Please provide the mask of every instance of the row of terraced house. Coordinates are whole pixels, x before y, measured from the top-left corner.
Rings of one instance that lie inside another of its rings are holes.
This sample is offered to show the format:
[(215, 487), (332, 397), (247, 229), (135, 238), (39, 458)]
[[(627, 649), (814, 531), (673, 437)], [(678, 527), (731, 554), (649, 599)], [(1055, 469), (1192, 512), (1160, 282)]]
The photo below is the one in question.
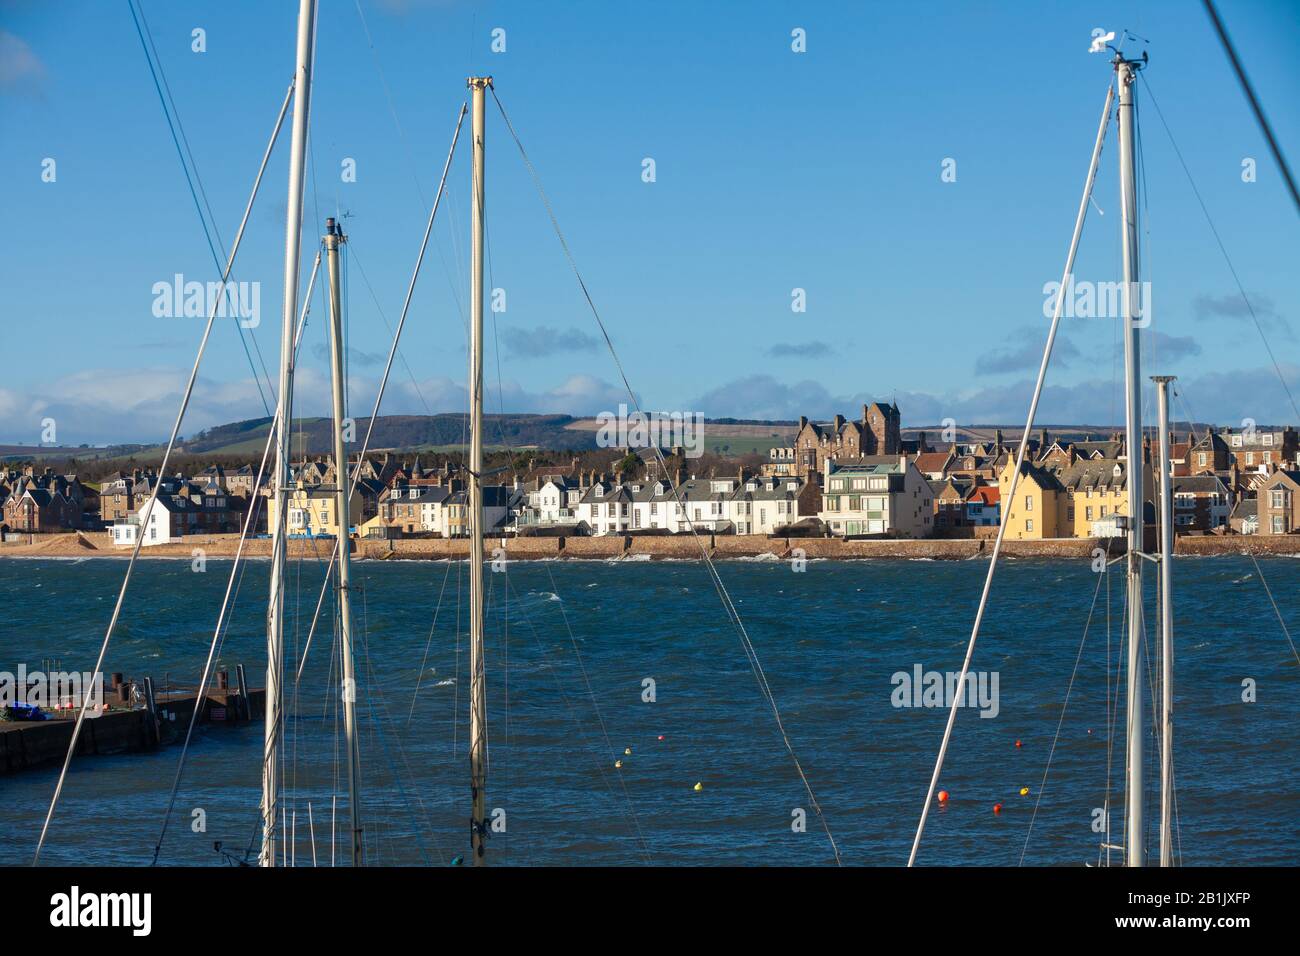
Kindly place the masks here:
[[(642, 453), (640, 466), (625, 471), (629, 449), (608, 473), (579, 470), (576, 458), (568, 470), (531, 469), (484, 488), (485, 531), (490, 534), (784, 534), (911, 538), (992, 536), (1003, 522), (1011, 539), (1106, 537), (1126, 534), (1129, 458), (1122, 437), (1053, 438), (1045, 429), (1029, 439), (1014, 501), (1008, 501), (1017, 447), (996, 431), (989, 441), (932, 446), (924, 432), (903, 439), (897, 405), (870, 404), (858, 420), (799, 421), (793, 445), (772, 449), (759, 468), (691, 475), (680, 458), (669, 475), (658, 456)], [(251, 534), (265, 534), (276, 513), (270, 485), (246, 466), (163, 476), (141, 469), (114, 474), (97, 486), (35, 466), (0, 471), (3, 530), (11, 535), (107, 529), (118, 546), (165, 544), (195, 534), (236, 533), (249, 521)], [(1170, 466), (1176, 531), (1183, 534), (1291, 534), (1300, 530), (1300, 449), (1294, 427), (1276, 429), (1227, 429), (1174, 436)], [(431, 469), (386, 455), (349, 464), (353, 491), (346, 515), (337, 514), (334, 466), (326, 459), (293, 463), (287, 500), (286, 531), (294, 537), (466, 537), (470, 532), (468, 489), (463, 471), (447, 463)], [(1142, 445), (1146, 521), (1153, 522), (1160, 483), (1149, 438)], [(156, 493), (154, 512), (143, 522), (142, 506)]]

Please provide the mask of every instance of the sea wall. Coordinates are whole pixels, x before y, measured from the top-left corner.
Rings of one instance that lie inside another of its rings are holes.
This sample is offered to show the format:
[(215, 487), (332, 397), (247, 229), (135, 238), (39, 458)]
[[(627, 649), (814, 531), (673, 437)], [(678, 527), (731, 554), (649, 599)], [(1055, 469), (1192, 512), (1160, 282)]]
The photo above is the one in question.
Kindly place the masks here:
[[(485, 555), (489, 561), (503, 552), (511, 560), (575, 559), (604, 560), (620, 558), (699, 559), (702, 546), (716, 559), (752, 558), (768, 554), (781, 558), (796, 556), (830, 559), (911, 559), (960, 560), (991, 553), (993, 542), (990, 538), (873, 539), (803, 538), (703, 534), (698, 537), (687, 535), (619, 535), (592, 537), (491, 537), (485, 540)], [(131, 549), (114, 547), (107, 533), (36, 535), (30, 543), (7, 543), (0, 547), (0, 557), (43, 557), (130, 556)], [(442, 560), (466, 558), (468, 551), (467, 539), (405, 538), (390, 540), (355, 540), (350, 544), (355, 558), (366, 560)], [(1255, 554), (1260, 555), (1300, 555), (1300, 535), (1274, 536), (1180, 536), (1175, 543), (1177, 555)], [(1124, 548), (1122, 539), (1005, 540), (1002, 553), (1011, 558), (1088, 558), (1098, 546), (1115, 553)], [(142, 558), (191, 558), (197, 548), (208, 558), (231, 558), (237, 552), (239, 535), (197, 535), (176, 543), (142, 548)], [(332, 539), (290, 539), (289, 557), (327, 559), (334, 547)], [(270, 557), (270, 539), (260, 538), (246, 541), (243, 552), (248, 557)]]
[(1300, 556), (1300, 535), (1207, 535), (1177, 537), (1175, 544), (1175, 555), (1200, 555), (1204, 556), (1234, 554)]

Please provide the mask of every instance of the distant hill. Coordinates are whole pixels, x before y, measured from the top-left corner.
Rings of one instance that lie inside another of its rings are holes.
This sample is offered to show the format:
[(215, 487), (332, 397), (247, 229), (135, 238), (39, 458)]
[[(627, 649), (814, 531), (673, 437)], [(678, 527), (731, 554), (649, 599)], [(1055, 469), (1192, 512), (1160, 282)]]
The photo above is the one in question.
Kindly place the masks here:
[[(588, 451), (596, 449), (600, 424), (595, 418), (553, 414), (485, 414), (485, 449), (494, 450)], [(402, 415), (378, 416), (370, 443), (371, 451), (415, 452), (456, 450), (466, 446), (468, 433), (468, 416), (462, 412), (434, 415)], [(770, 448), (792, 444), (798, 427), (796, 422), (725, 419), (707, 419), (704, 431), (706, 452), (732, 457), (754, 453), (766, 455)], [(214, 426), (182, 440), (180, 455), (255, 461), (263, 452), (271, 419), (264, 417)], [(29, 459), (99, 461), (133, 458), (142, 464), (162, 458), (163, 445), (124, 444), (104, 447), (0, 445), (0, 460), (21, 461)], [(294, 419), (292, 455), (328, 455), (332, 445), (329, 418)], [(1006, 442), (1017, 440), (1024, 425), (979, 424), (954, 427), (956, 442), (989, 442), (1000, 429)], [(1120, 425), (1049, 424), (1035, 427), (1035, 436), (1045, 427), (1052, 437), (1076, 440), (1089, 436), (1100, 439), (1122, 430)], [(903, 437), (914, 440), (922, 431), (931, 447), (946, 447), (943, 424), (902, 428)], [(352, 451), (360, 448), (370, 419), (356, 419), (355, 440), (348, 445)], [(1187, 423), (1174, 423), (1174, 433), (1187, 433)], [(1211, 426), (1196, 422), (1193, 426), (1199, 435)]]
[[(485, 415), (485, 444), (492, 447), (539, 448), (554, 450), (583, 450), (595, 447), (595, 434), (568, 430), (575, 418), (565, 415), (508, 415)], [(456, 447), (468, 442), (468, 416), (462, 412), (436, 415), (397, 415), (376, 417), (370, 444), (372, 450), (410, 450)], [(256, 454), (264, 447), (271, 418), (259, 418), (205, 429), (184, 442), (185, 452), (192, 454)], [(294, 419), (294, 453), (327, 454), (332, 447), (331, 420), (327, 418)], [(370, 418), (357, 418), (355, 424), (355, 441), (349, 447), (360, 448), (369, 426)]]

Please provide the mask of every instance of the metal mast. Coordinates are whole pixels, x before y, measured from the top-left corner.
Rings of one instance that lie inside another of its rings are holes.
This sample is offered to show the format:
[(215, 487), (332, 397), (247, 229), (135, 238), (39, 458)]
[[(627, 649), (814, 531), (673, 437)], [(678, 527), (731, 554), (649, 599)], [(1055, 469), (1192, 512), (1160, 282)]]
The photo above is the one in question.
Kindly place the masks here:
[(334, 219), (328, 218), (325, 240), (330, 288), (330, 323), (329, 327), (333, 414), (333, 449), (335, 465), (335, 509), (339, 535), (337, 553), (338, 609), (340, 633), (342, 692), (348, 776), (352, 866), (363, 865), (360, 807), (360, 768), (355, 708), (357, 695), (354, 668), (352, 620), (350, 598), (350, 546), (349, 507), (352, 485), (343, 437), (345, 404), (343, 361), (343, 344), (339, 247), (346, 239)]
[(1134, 114), (1133, 83), (1142, 64), (1117, 55), (1114, 61), (1119, 91), (1119, 175), (1121, 192), (1124, 289), (1122, 304), (1125, 334), (1126, 424), (1128, 508), (1127, 586), (1128, 632), (1126, 715), (1127, 725), (1127, 782), (1126, 865), (1137, 868), (1144, 865), (1143, 760), (1143, 728), (1141, 671), (1143, 639), (1143, 470), (1140, 375), (1140, 329), (1147, 324), (1147, 316), (1140, 315), (1138, 237), (1134, 149)]
[(1175, 376), (1152, 376), (1158, 391), (1161, 552), (1160, 600), (1161, 620), (1161, 691), (1161, 801), (1160, 834), (1160, 867), (1172, 866), (1171, 824), (1172, 820), (1172, 744), (1173, 628), (1172, 605), (1172, 562), (1174, 543), (1172, 516), (1173, 484), (1170, 469), (1169, 402), (1169, 383), (1175, 380)]
[(470, 404), (469, 518), (471, 529), (470, 562), (470, 761), (472, 798), (471, 845), (473, 865), (485, 864), (486, 713), (486, 694), (484, 676), (484, 563), (482, 479), (483, 463), (482, 436), (483, 412), (483, 252), (484, 226), (484, 131), (485, 93), (492, 83), (492, 77), (471, 77), (466, 81), (472, 93), (472, 136), (473, 140), (470, 362), (469, 368)]
[(284, 290), (278, 403), (275, 423), (277, 450), (273, 475), (274, 519), (271, 574), (267, 618), (267, 664), (262, 808), (263, 836), (260, 865), (275, 867), (279, 824), (278, 765), (282, 725), (284, 600), (287, 495), (290, 465), (295, 320), (297, 315), (304, 172), (311, 85), (316, 8), (316, 0), (300, 0), (297, 34), (294, 105), (289, 173), (284, 266)]

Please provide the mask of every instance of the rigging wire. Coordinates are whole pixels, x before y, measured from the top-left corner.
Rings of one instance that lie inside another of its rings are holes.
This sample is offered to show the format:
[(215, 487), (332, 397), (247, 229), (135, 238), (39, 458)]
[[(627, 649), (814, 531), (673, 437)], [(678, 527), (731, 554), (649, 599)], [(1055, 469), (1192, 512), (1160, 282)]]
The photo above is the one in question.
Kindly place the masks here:
[[(553, 592), (559, 599), (560, 610), (575, 658), (579, 668), (608, 753), (613, 753), (614, 749), (575, 635), (569, 623), (562, 598), (550, 567), (545, 565)], [(503, 420), (505, 411), (503, 377), (501, 367), (501, 354), (497, 313), (493, 310), (492, 325), (494, 354), (497, 376), (498, 403), (502, 416), (497, 421), (497, 430), (513, 468), (516, 452), (506, 433)], [(651, 863), (650, 853), (622, 769), (618, 768), (617, 774), (628, 813), (633, 822), (644, 862)], [(484, 241), (490, 286), (495, 287), (490, 225), (484, 222)], [(507, 739), (509, 730), (508, 655), (505, 663), (506, 685), (505, 705)], [(600, 764), (602, 780), (606, 779), (603, 764)], [(508, 594), (503, 606), (509, 608)]]
[(1037, 793), (1018, 865), (1023, 866), (1041, 800), (1046, 787), (1053, 757), (1060, 735), (1073, 686), (1076, 678), (1104, 578), (1108, 576), (1109, 572), (1107, 568), (1101, 573), (1097, 574), (1097, 582), (1074, 665), (1066, 690), (1055, 732), (1049, 751), (1043, 775)]
[(430, 629), (412, 697), (411, 706), (408, 713), (406, 725), (408, 728), (413, 718), (422, 679), (427, 665), (428, 657), (443, 602), (452, 562), (448, 561), (446, 567)]
[[(246, 564), (240, 566), (244, 549), (261, 503), (257, 490), (261, 488), (272, 446), (276, 444), (277, 430), (274, 424), (268, 430), (267, 440), (253, 487), (252, 501), (241, 533), (208, 655), (198, 685), (197, 698), (205, 698), (214, 660), (219, 656), (224, 637), (233, 616), (233, 608)], [(156, 865), (159, 857), (173, 811), (197, 718), (202, 707), (197, 701), (191, 715), (158, 838), (155, 844), (151, 865)], [(320, 258), (318, 253), (312, 272), (295, 340), (295, 353), (307, 318), (311, 289), (318, 273)]]
[[(378, 411), (386, 388), (394, 359), (409, 310), (415, 287), (434, 222), (445, 188), (447, 178), (468, 106), (463, 102), (457, 118), (452, 140), (444, 166), (438, 189), (428, 221), (397, 324), (376, 397), (374, 408), (369, 420), (361, 451), (362, 460), (368, 449)], [(350, 483), (348, 500), (349, 504), (357, 484), (355, 480)], [(357, 263), (364, 281), (365, 273)]]
[[(1075, 223), (1051, 323), (1028, 412), (1026, 424), (1021, 437), (1006, 499), (1007, 513), (999, 527), (957, 686), (965, 685), (987, 603), (1021, 473), (1024, 467), (1027, 449), (1062, 313), (1067, 285), (1083, 230), (1096, 173), (1110, 119), (1110, 108), (1115, 95), (1115, 86), (1108, 82), (1108, 89)], [(962, 700), (960, 696), (954, 697), (908, 861), (909, 867), (914, 865), (957, 715)]]
[[(447, 852), (438, 841), (434, 829), (425, 818), (428, 814), (417, 787), (415, 791), (415, 800), (420, 809), (420, 814), (416, 814), (407, 789), (402, 780), (401, 771), (403, 767), (412, 781), (416, 778), (399, 736), (392, 734), (392, 741), (396, 746), (402, 767), (398, 767), (388, 743), (388, 734), (383, 732), (383, 722), (392, 723), (392, 718), (382, 686), (375, 673), (368, 638), (368, 605), (366, 589), (362, 586), (362, 613), (363, 621), (362, 636), (363, 654), (369, 677), (370, 692), (366, 695), (370, 718), (372, 741), (377, 737), (388, 759), (399, 794), (411, 819), (418, 826), (423, 823), (428, 828), (431, 841), (444, 862), (448, 857)], [(419, 849), (427, 864), (428, 858), (425, 848), (421, 843)], [(376, 701), (382, 709), (382, 714), (375, 708)]]
[(1245, 94), (1251, 106), (1253, 112), (1285, 180), (1298, 211), (1300, 211), (1300, 191), (1254, 90), (1231, 42), (1224, 26), (1211, 0), (1204, 0), (1204, 5)]
[[(724, 608), (740, 640), (763, 697), (771, 709), (777, 728), (806, 792), (827, 836), (837, 865), (842, 865), (839, 849), (824, 813), (793, 747), (771, 688), (748, 633), (709, 552), (693, 522), (689, 522), (693, 537), (700, 546), (701, 554)], [(639, 401), (631, 386), (608, 332), (562, 232), (550, 201), (542, 186), (540, 179), (494, 88), (488, 85), (506, 126), (537, 189), (562, 249), (603, 337), (632, 405), (639, 414), (643, 415)], [(674, 482), (670, 485), (677, 506), (685, 512), (678, 484)], [(661, 450), (650, 443), (666, 475), (667, 465)]]
[[(213, 301), (182, 398), (181, 404), (159, 467), (159, 475), (165, 475), (196, 384), (199, 370), (209, 342), (219, 304), (224, 298), (225, 289), (234, 266), (268, 161), (282, 125), (288, 101), (286, 97), (256, 176), (222, 276), (218, 297)], [(113, 632), (119, 620), (131, 578), (144, 541), (143, 529), (147, 527), (163, 484), (161, 480), (154, 484), (142, 514), (140, 528), (100, 650), (93, 673), (101, 673)], [(82, 702), (70, 739), (68, 749), (38, 841), (31, 865), (37, 865), (55, 811), (65, 783), (68, 770), (79, 740), (89, 702), (89, 696)]]
[[(536, 626), (523, 601), (515, 590), (515, 599), (526, 624), (545, 662), (564, 705), (578, 730), (578, 738), (587, 742), (590, 735), (558, 676), (558, 670), (545, 648)], [(645, 839), (638, 815), (628, 793), (623, 774), (619, 772), (618, 777), (623, 787), (628, 818), (632, 821), (636, 837), (639, 844), (643, 861), (648, 864), (652, 863), (650, 851)], [(596, 767), (603, 785), (612, 800), (616, 795), (609, 783), (607, 766), (608, 758), (603, 754), (598, 754), (587, 744), (597, 758)], [(593, 708), (604, 732), (604, 723), (593, 696)], [(606, 733), (607, 754), (614, 751)], [(512, 586), (508, 580), (504, 583), (508, 593)], [(582, 661), (578, 657), (579, 667)], [(587, 685), (590, 693), (589, 681)]]
[[(435, 199), (428, 221), (389, 352), (358, 458), (359, 464), (355, 475), (347, 476), (349, 469), (343, 469), (348, 488), (348, 502), (349, 510), (361, 473), (360, 462), (364, 462), (388, 382), (394, 358), (399, 352), (400, 335), (404, 327), (431, 232), (446, 185), (448, 173), (468, 106), (462, 103)], [(387, 322), (374, 291), (358, 259), (357, 264), (364, 283), (369, 290), (382, 319)], [(430, 411), (406, 360), (402, 355), (403, 363), (421, 400)], [(298, 670), (299, 678), (305, 664), (311, 638), (310, 634)], [(318, 601), (318, 611), (330, 581), (327, 572)], [(330, 559), (331, 569), (337, 558), (339, 542), (337, 538)], [(349, 240), (349, 258), (355, 258), (355, 245)]]
[[(128, 0), (128, 4), (173, 141), (211, 254), (219, 274), (222, 268), (216, 246), (224, 246), (195, 161), (159, 57), (140, 0)], [(243, 322), (235, 321), (236, 327), (265, 412), (270, 416), (270, 407), (245, 337)], [(255, 335), (250, 326), (250, 334), (270, 393), (275, 394), (270, 385), (270, 376)], [(286, 98), (286, 106), (294, 85), (291, 80)], [(226, 292), (223, 281), (222, 296)], [(216, 233), (215, 244), (212, 233)]]
[[(1247, 555), (1251, 558), (1258, 578), (1265, 591), (1293, 655), (1300, 665), (1300, 653), (1281, 612), (1274, 598), (1263, 571), (1252, 551), (1246, 551)], [(1190, 421), (1194, 420), (1191, 416), (1190, 404), (1181, 388), (1175, 388), (1175, 401), (1181, 402), (1185, 413)], [(1189, 457), (1191, 451), (1189, 446)]]
[(1274, 370), (1296, 417), (1300, 420), (1300, 408), (1285, 377), (1253, 304), (1248, 295), (1204, 200), (1160, 107), (1146, 75), (1142, 72), (1138, 74), (1142, 79), (1185, 175), (1236, 286), (1239, 294), (1253, 322)]

